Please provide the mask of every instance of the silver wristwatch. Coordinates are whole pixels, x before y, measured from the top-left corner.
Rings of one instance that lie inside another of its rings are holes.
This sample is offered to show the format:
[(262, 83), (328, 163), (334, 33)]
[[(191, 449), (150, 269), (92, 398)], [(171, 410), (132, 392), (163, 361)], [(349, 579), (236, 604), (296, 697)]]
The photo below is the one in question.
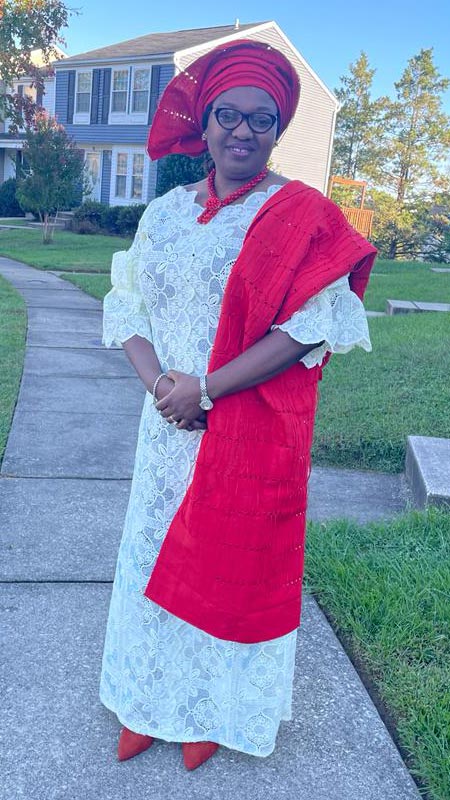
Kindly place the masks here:
[(206, 375), (200, 377), (200, 381), (201, 397), (199, 404), (201, 409), (207, 411), (212, 410), (214, 403), (208, 395), (207, 390), (206, 379)]

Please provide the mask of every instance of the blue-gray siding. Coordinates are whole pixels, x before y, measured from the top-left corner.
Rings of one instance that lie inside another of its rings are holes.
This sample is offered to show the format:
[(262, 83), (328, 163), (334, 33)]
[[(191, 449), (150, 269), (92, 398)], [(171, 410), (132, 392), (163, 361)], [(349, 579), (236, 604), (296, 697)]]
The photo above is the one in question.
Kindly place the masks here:
[[(55, 114), (59, 122), (65, 126), (68, 133), (79, 144), (103, 143), (131, 145), (141, 145), (146, 143), (148, 132), (148, 125), (107, 125), (109, 109), (111, 81), (111, 68), (93, 70), (93, 82), (91, 112), (91, 124), (85, 125), (73, 124), (74, 91), (75, 83), (75, 70), (68, 70), (56, 69), (56, 76)], [(156, 107), (156, 101), (161, 95), (174, 73), (174, 64), (158, 66), (154, 71), (154, 77), (159, 80), (152, 82), (153, 95), (150, 105), (150, 122)]]
[(73, 137), (77, 144), (96, 144), (98, 143), (116, 145), (143, 145), (147, 142), (148, 130), (148, 125), (76, 125), (64, 124), (69, 135)]

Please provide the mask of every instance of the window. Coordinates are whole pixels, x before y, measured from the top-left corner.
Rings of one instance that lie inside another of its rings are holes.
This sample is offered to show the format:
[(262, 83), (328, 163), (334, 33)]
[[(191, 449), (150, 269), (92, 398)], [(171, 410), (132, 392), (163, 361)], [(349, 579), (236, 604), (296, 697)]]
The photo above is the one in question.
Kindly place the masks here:
[(127, 148), (122, 145), (121, 150), (115, 152), (113, 158), (113, 172), (111, 186), (111, 203), (121, 204), (125, 202), (130, 203), (135, 203), (142, 202), (145, 197), (146, 191), (147, 173), (146, 160), (144, 151), (133, 148)]
[(127, 109), (128, 79), (128, 69), (123, 70), (115, 70), (113, 73), (112, 100), (111, 109), (112, 112), (121, 112), (125, 113)]
[(128, 157), (127, 153), (118, 153), (117, 156), (116, 183), (116, 192), (115, 190), (116, 197), (126, 197), (127, 168)]
[(133, 154), (133, 167), (131, 189), (131, 199), (142, 199), (143, 185), (144, 159), (143, 154)]
[(146, 113), (148, 108), (149, 90), (149, 69), (135, 69), (133, 76), (132, 113)]
[(78, 72), (77, 75), (76, 103), (75, 108), (75, 113), (90, 113), (91, 84), (92, 78), (92, 72)]

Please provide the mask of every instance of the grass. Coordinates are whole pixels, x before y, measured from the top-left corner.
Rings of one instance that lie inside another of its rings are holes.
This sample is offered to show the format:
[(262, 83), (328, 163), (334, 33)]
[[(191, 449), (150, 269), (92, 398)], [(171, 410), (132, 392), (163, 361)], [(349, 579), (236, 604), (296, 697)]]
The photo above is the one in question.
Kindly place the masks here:
[(42, 235), (40, 230), (5, 230), (0, 230), (0, 254), (42, 269), (95, 272), (102, 272), (109, 274), (113, 252), (131, 247), (132, 240), (127, 238), (99, 235), (82, 235), (64, 231), (55, 231), (53, 244), (47, 245), (42, 245)]
[(102, 300), (111, 287), (110, 273), (100, 275), (78, 274), (74, 275), (67, 274), (59, 276), (61, 277), (77, 286), (84, 291), (98, 299)]
[(5, 279), (0, 276), (0, 372), (1, 376), (0, 385), (0, 465), (3, 457), (21, 379), (24, 357), (27, 319), (24, 301), (19, 294)]
[(440, 274), (431, 272), (431, 266), (450, 268), (450, 264), (427, 264), (416, 262), (399, 262), (389, 261), (378, 259), (375, 264), (364, 300), (366, 308), (375, 311), (386, 311), (386, 299), (450, 303), (450, 273)]
[(6, 218), (0, 218), (0, 225), (11, 225), (18, 226), (16, 225), (23, 226), (27, 227), (28, 221), (23, 217), (18, 217), (16, 218), (10, 217)]
[(305, 569), (305, 589), (316, 597), (356, 666), (362, 673), (374, 699), (385, 711), (384, 717), (407, 761), (409, 769), (432, 800), (447, 800), (450, 796), (450, 513), (434, 509), (422, 513), (414, 512), (387, 523), (362, 526), (344, 521), (327, 524), (310, 524), (307, 535)]
[(407, 435), (450, 437), (450, 381), (450, 352), (448, 346), (449, 316), (445, 313), (425, 313), (370, 319), (369, 323), (373, 352), (367, 353), (358, 348), (345, 355), (334, 355), (323, 371), (313, 450), (313, 462), (317, 464), (395, 472), (403, 471)]

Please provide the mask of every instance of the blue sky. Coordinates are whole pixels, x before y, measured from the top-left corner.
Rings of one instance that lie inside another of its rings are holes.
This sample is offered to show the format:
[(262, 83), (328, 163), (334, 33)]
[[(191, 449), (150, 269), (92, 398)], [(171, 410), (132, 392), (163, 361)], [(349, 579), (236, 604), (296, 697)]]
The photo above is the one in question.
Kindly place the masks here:
[[(237, 16), (242, 23), (264, 21), (274, 19), (308, 62), (331, 90), (339, 85), (339, 78), (363, 49), (368, 55), (370, 64), (377, 70), (373, 86), (373, 95), (394, 94), (394, 81), (399, 78), (409, 58), (424, 48), (433, 47), (436, 64), (442, 75), (450, 78), (450, 3), (446, 0), (408, 0), (349, 0), (342, 2), (327, 0), (306, 3), (301, 0), (243, 0), (227, 2), (192, 2), (176, 0), (149, 3), (142, 0), (129, 0), (115, 6), (108, 0), (91, 0), (83, 5), (67, 3), (81, 11), (80, 16), (71, 18), (69, 27), (64, 31), (67, 53), (71, 55), (154, 32), (233, 24)], [(445, 95), (445, 110), (450, 114), (450, 90)]]

